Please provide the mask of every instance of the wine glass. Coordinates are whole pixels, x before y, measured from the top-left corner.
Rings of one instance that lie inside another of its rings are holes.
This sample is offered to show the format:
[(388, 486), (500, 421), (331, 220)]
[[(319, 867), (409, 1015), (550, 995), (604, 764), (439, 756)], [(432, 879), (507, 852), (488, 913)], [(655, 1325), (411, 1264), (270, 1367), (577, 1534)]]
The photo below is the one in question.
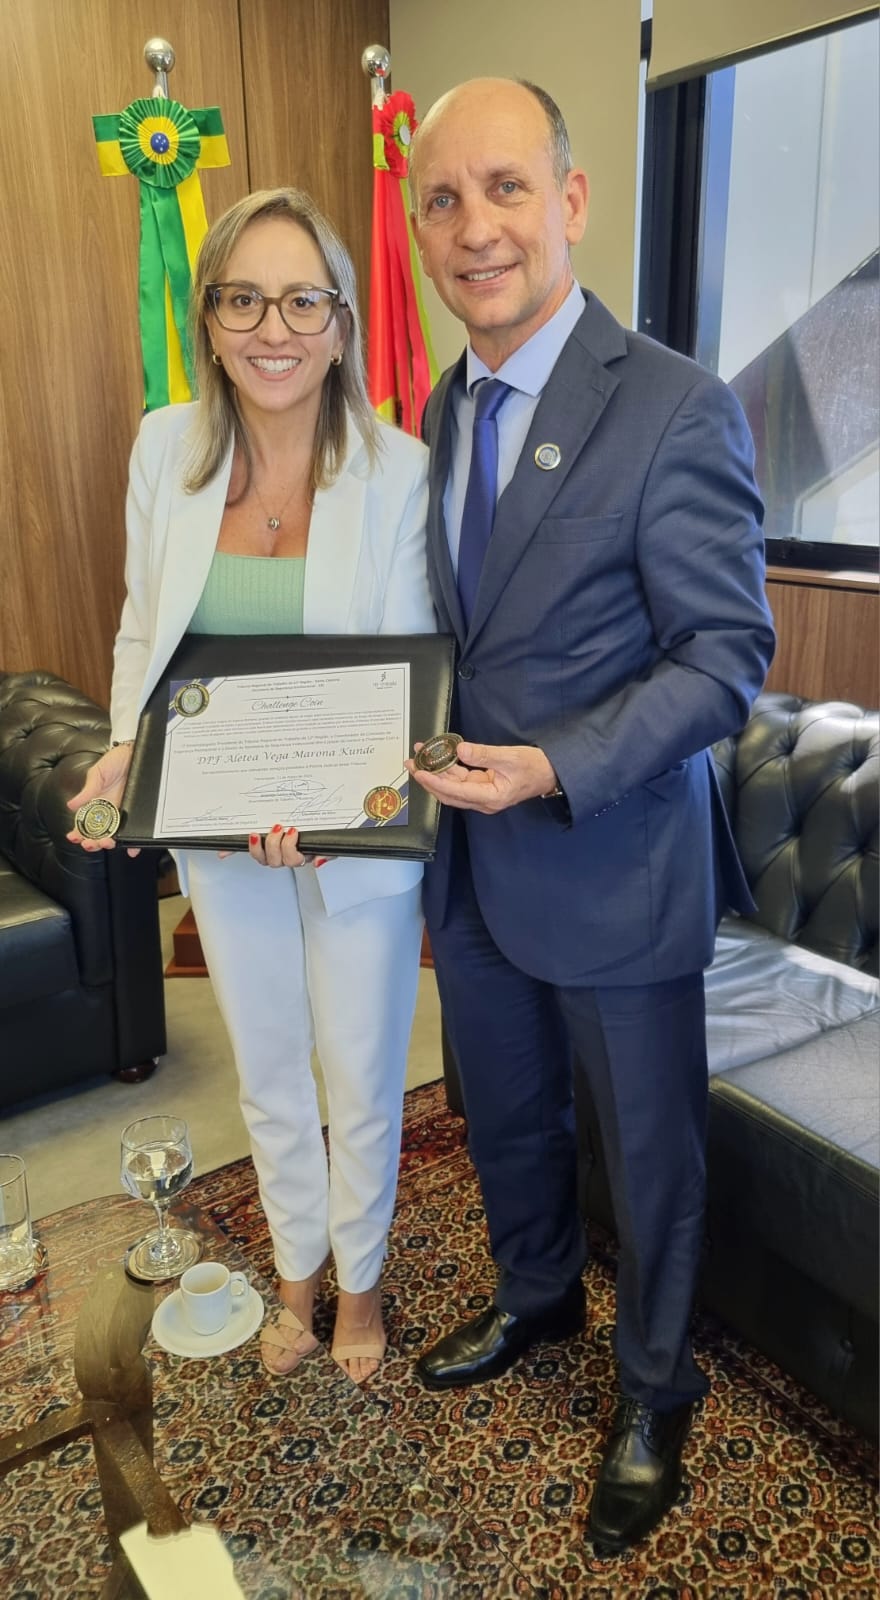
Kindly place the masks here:
[(159, 1227), (128, 1249), (125, 1259), (126, 1270), (137, 1279), (151, 1282), (162, 1281), (177, 1276), (198, 1260), (201, 1253), (201, 1241), (191, 1230), (168, 1224), (167, 1211), (171, 1201), (191, 1180), (193, 1168), (192, 1152), (187, 1125), (182, 1119), (170, 1116), (155, 1115), (134, 1120), (124, 1128), (121, 1138), (121, 1177), (123, 1186), (133, 1197), (149, 1200), (155, 1205)]

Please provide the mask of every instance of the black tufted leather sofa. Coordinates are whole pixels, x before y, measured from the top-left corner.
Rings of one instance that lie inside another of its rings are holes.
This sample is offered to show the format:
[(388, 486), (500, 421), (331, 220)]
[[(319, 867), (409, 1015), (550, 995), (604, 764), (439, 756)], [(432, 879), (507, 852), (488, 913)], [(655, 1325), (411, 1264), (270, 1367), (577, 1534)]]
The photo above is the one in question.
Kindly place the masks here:
[(0, 674), (0, 1109), (106, 1072), (134, 1078), (145, 1075), (166, 1047), (163, 978), (159, 935), (155, 854), (130, 859), (123, 851), (88, 854), (64, 839), (71, 822), (66, 800), (80, 789), (84, 774), (110, 741), (107, 713), (65, 681), (45, 671)]
[(772, 933), (878, 977), (878, 715), (847, 703), (807, 701), (793, 695), (767, 693), (759, 697), (744, 732), (715, 747), (714, 754), (726, 807), (757, 908), (757, 920)]
[[(834, 1412), (875, 1438), (878, 1430), (878, 1195), (880, 1012), (878, 967), (878, 715), (849, 704), (809, 702), (788, 694), (764, 693), (741, 734), (720, 744), (714, 752), (725, 801), (758, 911), (754, 922), (730, 917), (721, 924), (715, 961), (706, 976), (710, 1082), (707, 1238), (701, 1286), (701, 1303), (821, 1398)], [(580, 1074), (574, 1086), (580, 1145), (580, 1200), (584, 1218), (613, 1233), (614, 1223), (598, 1129)], [(455, 1063), (444, 1036), (444, 1066), (450, 1106), (462, 1110)]]

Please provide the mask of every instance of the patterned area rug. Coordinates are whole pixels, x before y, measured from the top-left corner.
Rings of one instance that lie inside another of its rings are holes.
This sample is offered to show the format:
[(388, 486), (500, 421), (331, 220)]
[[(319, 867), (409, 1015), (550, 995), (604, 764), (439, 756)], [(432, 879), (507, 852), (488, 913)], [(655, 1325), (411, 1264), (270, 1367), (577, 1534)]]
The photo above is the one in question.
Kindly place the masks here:
[[(588, 1274), (589, 1326), (583, 1338), (559, 1347), (541, 1346), (504, 1377), (478, 1389), (440, 1396), (428, 1394), (411, 1374), (411, 1357), (457, 1321), (475, 1313), (491, 1299), (495, 1271), (487, 1250), (479, 1187), (464, 1145), (463, 1123), (447, 1114), (442, 1084), (431, 1084), (408, 1095), (399, 1201), (385, 1274), (386, 1319), (393, 1352), (365, 1393), (421, 1465), (490, 1540), (509, 1567), (497, 1589), (440, 1588), (445, 1595), (534, 1595), (553, 1600), (587, 1596), (653, 1600), (870, 1600), (878, 1593), (873, 1450), (777, 1368), (705, 1317), (698, 1320), (697, 1353), (713, 1384), (688, 1444), (685, 1482), (676, 1509), (650, 1540), (621, 1560), (597, 1561), (584, 1544), (583, 1529), (593, 1478), (615, 1397), (611, 1345), (614, 1302), (611, 1258), (595, 1252)], [(268, 1238), (244, 1164), (205, 1179), (200, 1200), (269, 1278), (272, 1270)], [(333, 1593), (423, 1595), (422, 1588), (353, 1589)]]
[[(412, 1375), (413, 1354), (489, 1300), (494, 1280), (476, 1179), (464, 1146), (462, 1122), (446, 1113), (442, 1083), (407, 1095), (400, 1194), (384, 1280), (390, 1352), (379, 1373), (362, 1392), (350, 1383), (322, 1349), (289, 1380), (271, 1380), (262, 1370), (254, 1341), (212, 1362), (182, 1361), (148, 1344), (155, 1385), (157, 1466), (188, 1519), (217, 1522), (248, 1600), (582, 1600), (875, 1600), (878, 1574), (872, 1449), (777, 1369), (705, 1317), (697, 1324), (697, 1354), (713, 1385), (691, 1434), (680, 1501), (654, 1536), (625, 1557), (600, 1562), (583, 1541), (585, 1514), (613, 1400), (613, 1260), (598, 1248), (588, 1271), (589, 1324), (582, 1338), (533, 1352), (504, 1377), (479, 1389), (440, 1396), (427, 1393)], [(108, 1559), (89, 1444), (81, 1443), (0, 1483), (0, 1584), (5, 1600), (89, 1599), (100, 1594)], [(198, 1179), (187, 1193), (247, 1261), (250, 1275), (267, 1296), (272, 1276), (271, 1252), (249, 1160)], [(28, 1413), (45, 1408), (46, 1374), (35, 1382)], [(333, 1292), (329, 1292), (316, 1331), (329, 1337)], [(4, 1430), (26, 1419), (5, 1415)]]

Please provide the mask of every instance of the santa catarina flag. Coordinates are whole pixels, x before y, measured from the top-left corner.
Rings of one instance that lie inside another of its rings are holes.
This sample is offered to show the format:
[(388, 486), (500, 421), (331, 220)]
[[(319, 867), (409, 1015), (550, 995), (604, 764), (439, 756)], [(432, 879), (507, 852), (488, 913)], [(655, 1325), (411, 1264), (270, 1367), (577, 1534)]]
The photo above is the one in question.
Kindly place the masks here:
[(423, 409), (438, 375), (421, 293), (418, 257), (410, 222), (407, 186), (408, 150), (416, 125), (413, 99), (404, 92), (395, 92), (380, 106), (373, 106), (373, 161), (374, 171), (368, 357), (368, 388), (371, 401), (381, 417), (418, 436)]

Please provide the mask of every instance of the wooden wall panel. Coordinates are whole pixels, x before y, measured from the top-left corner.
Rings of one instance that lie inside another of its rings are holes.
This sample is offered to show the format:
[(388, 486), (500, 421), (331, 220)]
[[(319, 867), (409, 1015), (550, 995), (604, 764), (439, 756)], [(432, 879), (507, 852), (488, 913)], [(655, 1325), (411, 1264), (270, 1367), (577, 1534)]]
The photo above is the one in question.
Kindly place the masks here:
[(372, 202), (372, 146), (370, 84), (361, 67), (362, 50), (373, 42), (389, 45), (388, 0), (382, 0), (300, 0), (248, 0), (242, 7), (242, 60), (252, 190), (293, 184), (306, 190), (331, 219), (352, 253), (357, 273), (361, 314), (366, 325)]
[(815, 699), (849, 700), (871, 710), (880, 705), (880, 683), (878, 679), (878, 623), (880, 615), (877, 580), (867, 576), (840, 582), (818, 573), (806, 574), (799, 580), (772, 567), (768, 573), (767, 594), (777, 629), (777, 653), (768, 675), (766, 687)]
[(0, 107), (3, 184), (0, 211), (0, 330), (3, 372), (0, 387), (0, 670), (51, 668), (106, 704), (112, 647), (123, 590), (124, 500), (128, 456), (143, 404), (137, 321), (138, 187), (133, 177), (105, 179), (98, 169), (91, 114), (116, 112), (153, 85), (142, 55), (145, 40), (157, 33), (169, 38), (177, 53), (169, 91), (188, 105), (220, 104), (234, 165), (201, 175), (209, 220), (248, 189), (239, 43), (238, 0), (194, 0), (186, 6), (160, 0), (0, 0), (5, 82)]

